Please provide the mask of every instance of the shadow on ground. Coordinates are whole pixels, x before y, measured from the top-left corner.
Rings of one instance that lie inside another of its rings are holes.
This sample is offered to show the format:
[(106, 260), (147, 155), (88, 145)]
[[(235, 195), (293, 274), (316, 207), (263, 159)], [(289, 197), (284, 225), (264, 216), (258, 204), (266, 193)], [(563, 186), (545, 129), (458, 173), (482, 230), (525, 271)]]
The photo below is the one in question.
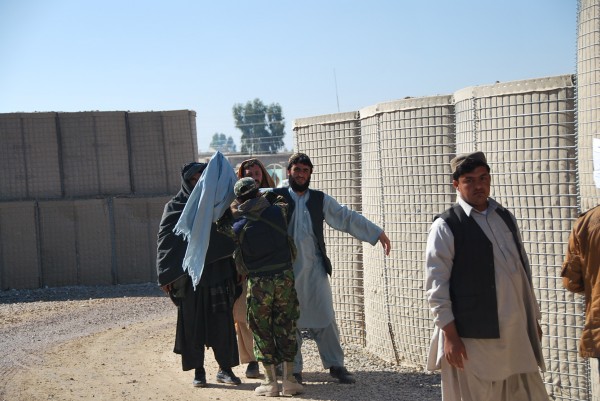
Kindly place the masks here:
[(316, 400), (367, 400), (371, 401), (384, 400), (431, 401), (439, 401), (441, 397), (440, 374), (412, 373), (402, 373), (391, 371), (366, 372), (354, 371), (356, 383), (351, 385), (339, 384), (326, 372), (304, 372), (303, 376), (306, 392), (295, 397)]
[(143, 283), (141, 284), (113, 285), (101, 286), (76, 286), (54, 287), (34, 289), (8, 290), (0, 291), (0, 304), (6, 304), (18, 302), (36, 302), (59, 301), (68, 301), (109, 298), (136, 297), (153, 297), (166, 296), (156, 283)]
[[(295, 398), (310, 400), (346, 401), (350, 400), (363, 401), (365, 400), (372, 401), (404, 400), (409, 401), (439, 401), (441, 397), (440, 374), (416, 373), (401, 373), (392, 371), (368, 372), (355, 371), (354, 374), (357, 380), (355, 384), (339, 384), (326, 372), (303, 372), (304, 388), (304, 393), (295, 395)], [(208, 387), (222, 390), (248, 392), (249, 398), (253, 396), (254, 389), (259, 385), (255, 383), (243, 383), (239, 386), (235, 386), (213, 383), (209, 382)], [(281, 389), (281, 377), (278, 383)]]

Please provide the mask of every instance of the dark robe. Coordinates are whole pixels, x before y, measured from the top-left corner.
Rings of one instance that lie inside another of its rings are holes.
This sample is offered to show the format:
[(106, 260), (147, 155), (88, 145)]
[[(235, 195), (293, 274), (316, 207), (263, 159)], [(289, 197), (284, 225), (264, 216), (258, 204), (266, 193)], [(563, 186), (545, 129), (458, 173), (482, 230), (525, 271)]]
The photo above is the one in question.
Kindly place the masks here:
[[(189, 175), (189, 164), (182, 172), (182, 189), (165, 206), (158, 233), (157, 270), (160, 286), (176, 282), (183, 282), (185, 287), (183, 297), (171, 297), (178, 309), (177, 325), (174, 352), (180, 354), (182, 359), (182, 367), (185, 371), (203, 367), (205, 346), (212, 348), (217, 362), (222, 369), (239, 365), (239, 358), (234, 323), (232, 313), (235, 292), (236, 270), (231, 255), (236, 246), (230, 238), (218, 232), (214, 223), (212, 227), (209, 246), (201, 280), (195, 290), (187, 273), (183, 271), (182, 264), (187, 247), (187, 243), (182, 236), (175, 235), (173, 231), (193, 188), (185, 178)], [(202, 171), (205, 167), (196, 162), (191, 169)]]

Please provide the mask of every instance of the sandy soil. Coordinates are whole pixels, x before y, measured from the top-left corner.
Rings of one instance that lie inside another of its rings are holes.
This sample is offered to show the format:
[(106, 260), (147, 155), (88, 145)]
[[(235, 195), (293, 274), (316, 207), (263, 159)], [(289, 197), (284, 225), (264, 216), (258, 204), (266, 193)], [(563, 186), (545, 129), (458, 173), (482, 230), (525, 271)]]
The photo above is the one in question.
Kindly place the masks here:
[[(244, 378), (245, 365), (233, 369), (244, 381), (238, 386), (219, 384), (213, 379), (218, 369), (211, 352), (207, 352), (206, 368), (209, 387), (195, 389), (191, 384), (193, 372), (182, 372), (179, 356), (172, 352), (176, 317), (175, 307), (153, 284), (86, 288), (80, 287), (26, 291), (0, 291), (0, 401), (25, 400), (228, 400), (237, 401), (260, 398), (253, 396), (253, 390), (261, 380)], [(346, 347), (347, 367), (356, 374), (357, 385), (341, 385), (336, 383), (320, 365), (314, 341), (306, 340), (303, 349), (305, 360), (305, 393), (294, 397), (309, 400), (390, 400), (431, 401), (440, 399), (439, 376), (426, 373), (414, 368), (397, 366), (384, 362), (356, 347)]]

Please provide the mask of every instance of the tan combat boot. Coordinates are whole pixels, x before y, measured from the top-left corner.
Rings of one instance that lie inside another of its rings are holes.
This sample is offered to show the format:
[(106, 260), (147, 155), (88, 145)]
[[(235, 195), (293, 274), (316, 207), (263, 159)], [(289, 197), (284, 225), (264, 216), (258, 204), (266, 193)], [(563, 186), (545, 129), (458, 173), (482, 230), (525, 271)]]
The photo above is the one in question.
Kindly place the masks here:
[(297, 381), (293, 375), (294, 362), (283, 362), (283, 371), (282, 390), (282, 395), (293, 395), (298, 394), (303, 392), (303, 386), (299, 383)]
[(279, 396), (279, 391), (275, 369), (275, 365), (271, 364), (267, 364), (263, 363), (263, 367), (264, 371), (265, 379), (260, 386), (255, 389), (254, 393), (258, 396), (265, 396), (270, 397)]

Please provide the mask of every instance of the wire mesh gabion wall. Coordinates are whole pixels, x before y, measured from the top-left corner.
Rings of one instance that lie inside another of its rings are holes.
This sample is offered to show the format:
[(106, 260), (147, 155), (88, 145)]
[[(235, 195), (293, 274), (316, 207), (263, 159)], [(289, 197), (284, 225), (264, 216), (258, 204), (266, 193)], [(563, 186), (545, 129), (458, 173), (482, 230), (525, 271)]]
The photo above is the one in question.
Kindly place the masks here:
[(103, 194), (125, 194), (130, 192), (131, 185), (130, 181), (127, 139), (127, 114), (123, 112), (89, 112), (87, 113), (57, 113), (57, 134), (60, 145), (60, 158), (62, 166), (62, 183), (66, 197), (81, 197)]
[(385, 359), (424, 365), (432, 325), (424, 295), (424, 257), (427, 232), (434, 216), (446, 208), (453, 201), (453, 191), (445, 173), (445, 168), (454, 151), (454, 131), (452, 96), (436, 96), (385, 103), (361, 110), (363, 191), (363, 212), (365, 216), (385, 229), (392, 242), (393, 257), (384, 257), (380, 246), (375, 247), (365, 244), (364, 250), (366, 335), (368, 348)]
[[(578, 0), (577, 34), (577, 142), (580, 201), (580, 211), (586, 211), (600, 203), (600, 192), (597, 187), (600, 186), (600, 157), (600, 149), (596, 148), (598, 160), (594, 160), (593, 144), (595, 140), (597, 147), (600, 140), (600, 73), (600, 0)], [(590, 358), (589, 381), (591, 385), (591, 393), (595, 396), (594, 400), (600, 399), (600, 364), (598, 358)]]
[(140, 113), (116, 112), (44, 113), (20, 113), (0, 114), (0, 131), (3, 140), (0, 149), (0, 289), (20, 288), (35, 288), (48, 286), (120, 284), (155, 281), (156, 236), (164, 203), (180, 189), (180, 169), (183, 163), (197, 159), (195, 112), (186, 110)]
[(64, 192), (60, 174), (59, 145), (56, 132), (56, 113), (14, 113), (12, 114), (0, 114), (0, 131), (2, 135), (2, 145), (0, 149), (0, 201), (30, 199), (38, 197), (53, 198), (61, 198)]
[[(311, 188), (321, 190), (352, 210), (361, 211), (360, 164), (360, 127), (357, 113), (350, 112), (296, 120), (294, 129), (296, 149), (309, 155), (314, 166)], [(331, 280), (336, 317), (342, 337), (349, 343), (364, 345), (364, 306), (362, 260), (362, 243), (348, 235), (344, 234), (325, 225), (325, 235), (328, 255), (334, 267)]]
[(570, 230), (578, 209), (577, 196), (577, 164), (575, 125), (575, 87), (571, 76), (561, 76), (462, 89), (455, 93), (457, 137), (457, 154), (479, 149), (486, 153), (492, 172), (492, 196), (515, 214), (532, 267), (533, 283), (542, 314), (541, 324), (545, 334), (542, 345), (547, 369), (544, 377), (549, 394), (555, 399), (575, 400), (586, 399), (588, 390), (586, 362), (577, 355), (577, 346), (582, 320), (581, 302), (563, 288), (560, 273)]
[[(542, 326), (545, 332), (542, 344), (547, 368), (544, 378), (549, 393), (555, 400), (587, 400), (590, 392), (589, 364), (577, 355), (577, 344), (583, 320), (581, 300), (562, 288), (560, 270), (570, 229), (578, 211), (577, 170), (577, 143), (575, 129), (575, 85), (572, 76), (568, 75), (462, 89), (453, 95), (401, 100), (368, 107), (359, 111), (360, 143), (360, 155), (348, 155), (348, 161), (361, 167), (354, 168), (355, 179), (361, 179), (362, 207), (354, 208), (385, 229), (392, 241), (392, 255), (384, 258), (380, 248), (364, 244), (362, 269), (357, 258), (355, 264), (364, 273), (364, 333), (351, 333), (352, 339), (364, 336), (367, 349), (387, 360), (424, 366), (433, 325), (425, 299), (424, 286), (424, 255), (427, 233), (433, 218), (455, 202), (455, 192), (451, 185), (449, 161), (455, 154), (479, 150), (486, 152), (493, 176), (492, 196), (512, 211), (517, 218), (532, 265), (534, 287), (543, 315)], [(316, 126), (309, 127), (310, 119), (303, 119), (301, 131), (314, 134), (295, 137), (300, 150), (319, 152), (322, 160), (326, 160), (327, 150), (336, 153), (340, 139), (333, 134), (338, 128), (331, 115), (312, 119)], [(339, 166), (321, 162), (318, 167), (320, 175), (313, 175), (314, 184), (322, 189), (321, 178), (338, 173)], [(332, 193), (336, 191), (334, 179), (325, 184)], [(336, 282), (332, 280), (334, 293), (344, 292)], [(336, 304), (336, 310), (342, 310), (347, 306)], [(337, 191), (345, 185), (340, 182)], [(326, 138), (336, 138), (328, 143)]]
[[(578, 5), (577, 76), (577, 102), (578, 150), (580, 167), (579, 172), (579, 179), (581, 202), (581, 210), (585, 211), (600, 204), (600, 193), (594, 183), (594, 170), (592, 152), (593, 138), (600, 140), (600, 25), (600, 0), (580, 0)], [(600, 169), (595, 173), (600, 175)]]

